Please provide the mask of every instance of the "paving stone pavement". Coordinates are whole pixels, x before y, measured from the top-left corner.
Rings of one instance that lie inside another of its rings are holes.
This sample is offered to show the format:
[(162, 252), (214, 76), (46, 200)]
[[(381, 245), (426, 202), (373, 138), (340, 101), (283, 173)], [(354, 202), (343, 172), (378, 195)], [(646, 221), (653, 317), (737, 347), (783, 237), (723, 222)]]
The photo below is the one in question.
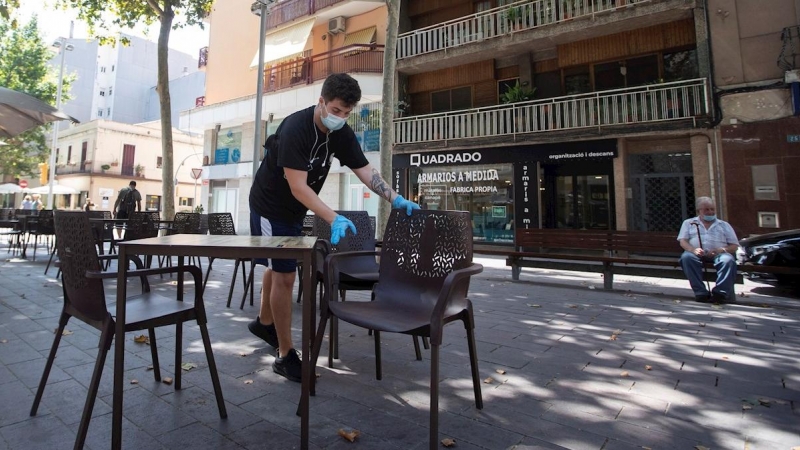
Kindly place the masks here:
[[(441, 357), (440, 438), (454, 438), (457, 449), (747, 449), (789, 449), (800, 445), (800, 300), (767, 285), (748, 281), (736, 289), (741, 304), (718, 306), (694, 303), (686, 281), (617, 276), (614, 291), (604, 291), (599, 275), (525, 269), (520, 282), (511, 282), (510, 271), (499, 258), (475, 257), (486, 269), (472, 281), (470, 292), (475, 308), (476, 336), (485, 409), (475, 409), (464, 330), (456, 324), (447, 327)], [(248, 332), (246, 325), (257, 313), (257, 306), (225, 308), (233, 263), (217, 260), (205, 293), (211, 337), (229, 417), (219, 418), (197, 326), (184, 326), (183, 360), (198, 366), (183, 373), (183, 390), (153, 381), (148, 345), (134, 343), (135, 332), (126, 336), (126, 378), (139, 384), (126, 384), (122, 443), (126, 448), (285, 449), (299, 448), (299, 419), (295, 416), (300, 386), (275, 375), (270, 367), (275, 355), (265, 343)], [(64, 336), (37, 417), (28, 416), (61, 309), (61, 289), (54, 270), (44, 276), (45, 257), (36, 261), (0, 260), (0, 449), (71, 449), (96, 355), (99, 332), (77, 321), (71, 321)], [(429, 358), (416, 362), (410, 337), (383, 333), (383, 381), (375, 381), (373, 339), (363, 330), (340, 323), (340, 358), (328, 369), (326, 344), (319, 361), (317, 395), (311, 399), (311, 449), (427, 449)], [(86, 448), (98, 449), (110, 447), (113, 355), (109, 355), (94, 410)], [(164, 377), (174, 374), (174, 332), (168, 326), (156, 332)], [(174, 280), (151, 277), (154, 288), (168, 293), (176, 288)], [(352, 444), (337, 436), (338, 429), (361, 431), (359, 438)], [(294, 339), (299, 342), (299, 306), (295, 304)], [(348, 300), (368, 299), (367, 292), (350, 292)], [(106, 282), (107, 295), (114, 294), (115, 281)], [(234, 306), (242, 294), (241, 283), (236, 285)]]

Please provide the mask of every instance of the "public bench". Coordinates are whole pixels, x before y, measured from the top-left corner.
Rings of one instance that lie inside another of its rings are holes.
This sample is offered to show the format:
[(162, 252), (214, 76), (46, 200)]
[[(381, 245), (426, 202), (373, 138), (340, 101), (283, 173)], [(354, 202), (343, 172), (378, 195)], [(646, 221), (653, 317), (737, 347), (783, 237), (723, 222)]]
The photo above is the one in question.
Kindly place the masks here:
[[(677, 233), (609, 230), (519, 229), (515, 233), (516, 251), (505, 252), (506, 258), (506, 265), (512, 267), (512, 279), (518, 280), (522, 267), (527, 267), (588, 272), (598, 272), (604, 275), (604, 289), (613, 289), (613, 278), (615, 274), (666, 278), (685, 279), (678, 260), (682, 252), (676, 238)], [(704, 277), (713, 282), (717, 276), (713, 264), (707, 263)], [(742, 274), (737, 274), (737, 283), (741, 284), (743, 280)]]

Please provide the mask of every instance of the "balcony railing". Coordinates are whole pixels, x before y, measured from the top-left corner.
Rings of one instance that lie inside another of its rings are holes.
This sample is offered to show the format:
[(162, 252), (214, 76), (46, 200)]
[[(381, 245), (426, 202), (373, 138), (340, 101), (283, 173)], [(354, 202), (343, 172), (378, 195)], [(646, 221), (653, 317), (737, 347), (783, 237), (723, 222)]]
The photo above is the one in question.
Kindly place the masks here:
[(311, 15), (320, 10), (341, 2), (345, 0), (287, 0), (271, 5), (269, 9), (269, 15), (267, 19), (267, 28), (274, 28), (298, 18)]
[(396, 145), (456, 139), (477, 138), (591, 128), (691, 119), (709, 114), (707, 79), (689, 80), (583, 94), (458, 111), (394, 119), (394, 137)]
[(651, 0), (590, 0), (571, 2), (560, 0), (536, 0), (518, 2), (427, 27), (400, 34), (398, 38), (396, 55), (398, 60), (511, 34), (517, 32), (563, 22), (579, 17), (592, 15), (628, 6), (653, 1)]
[(302, 57), (292, 61), (265, 68), (264, 73), (264, 92), (271, 92), (300, 85), (309, 84), (325, 79), (329, 75), (333, 73), (383, 73), (383, 46), (371, 45), (352, 45), (317, 55)]

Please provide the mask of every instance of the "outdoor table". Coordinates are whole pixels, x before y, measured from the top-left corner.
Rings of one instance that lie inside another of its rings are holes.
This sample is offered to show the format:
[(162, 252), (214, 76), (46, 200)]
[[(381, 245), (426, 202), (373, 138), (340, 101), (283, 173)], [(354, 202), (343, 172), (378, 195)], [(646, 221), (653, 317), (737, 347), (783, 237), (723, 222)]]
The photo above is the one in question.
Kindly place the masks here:
[[(310, 358), (315, 331), (315, 297), (312, 291), (311, 258), (316, 237), (279, 237), (178, 234), (130, 241), (119, 242), (119, 260), (116, 314), (112, 427), (112, 449), (120, 449), (122, 444), (122, 419), (124, 366), (126, 281), (128, 270), (127, 255), (153, 255), (178, 256), (178, 266), (182, 266), (186, 256), (199, 256), (227, 259), (244, 258), (248, 259), (261, 258), (296, 259), (303, 264), (304, 276), (302, 316), (302, 334), (301, 345), (302, 361), (301, 394), (299, 409), (301, 420), (301, 449), (307, 449), (309, 442), (309, 397), (312, 391), (314, 381)], [(178, 299), (183, 300), (183, 273), (178, 273)]]

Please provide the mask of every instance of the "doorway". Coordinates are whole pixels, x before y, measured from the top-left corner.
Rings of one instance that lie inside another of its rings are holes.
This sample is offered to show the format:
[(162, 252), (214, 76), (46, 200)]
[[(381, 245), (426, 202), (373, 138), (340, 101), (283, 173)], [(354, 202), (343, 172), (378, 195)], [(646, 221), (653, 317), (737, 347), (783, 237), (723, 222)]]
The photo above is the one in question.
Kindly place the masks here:
[(629, 155), (631, 179), (631, 203), (629, 221), (632, 230), (645, 231), (679, 231), (682, 221), (694, 215), (694, 183), (691, 160), (691, 153)]
[(611, 161), (603, 161), (574, 163), (559, 165), (544, 164), (539, 178), (542, 182), (543, 224), (545, 228), (574, 229), (613, 229), (615, 225), (612, 195), (613, 178)]

